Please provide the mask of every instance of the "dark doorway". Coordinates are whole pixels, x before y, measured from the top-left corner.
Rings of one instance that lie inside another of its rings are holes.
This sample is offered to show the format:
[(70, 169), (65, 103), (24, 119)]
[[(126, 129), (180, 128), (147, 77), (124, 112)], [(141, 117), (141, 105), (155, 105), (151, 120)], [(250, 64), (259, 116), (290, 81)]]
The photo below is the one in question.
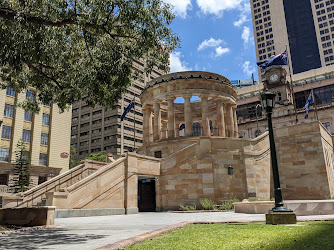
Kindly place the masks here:
[(157, 158), (162, 158), (162, 152), (160, 151), (155, 151), (154, 153), (154, 157)]
[(155, 180), (151, 179), (139, 179), (138, 182), (138, 206), (139, 212), (155, 212), (156, 210), (155, 188)]

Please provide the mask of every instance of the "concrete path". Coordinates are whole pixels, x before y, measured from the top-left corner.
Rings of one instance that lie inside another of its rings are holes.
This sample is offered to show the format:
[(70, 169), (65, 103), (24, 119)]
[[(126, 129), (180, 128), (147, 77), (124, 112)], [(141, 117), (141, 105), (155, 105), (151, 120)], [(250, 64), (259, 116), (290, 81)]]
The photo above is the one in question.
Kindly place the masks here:
[[(185, 221), (247, 222), (261, 221), (265, 221), (265, 214), (237, 214), (233, 212), (213, 212), (209, 213), (142, 213), (130, 215), (119, 215), (92, 217), (60, 218), (55, 221), (58, 226), (54, 228), (25, 231), (4, 235), (0, 235), (0, 249), (60, 249), (64, 250), (68, 249), (75, 250), (94, 249), (100, 247), (144, 233)], [(334, 215), (325, 215), (321, 216), (304, 216), (298, 217), (298, 220), (316, 220), (329, 219), (334, 220)]]

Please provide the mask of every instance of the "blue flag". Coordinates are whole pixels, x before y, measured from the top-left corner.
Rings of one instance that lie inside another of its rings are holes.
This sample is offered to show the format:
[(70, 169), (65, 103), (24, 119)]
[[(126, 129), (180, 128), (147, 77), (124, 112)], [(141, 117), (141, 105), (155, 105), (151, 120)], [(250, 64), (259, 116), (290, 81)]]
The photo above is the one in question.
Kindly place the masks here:
[(121, 117), (121, 120), (122, 122), (127, 114), (128, 113), (129, 113), (131, 109), (135, 107), (135, 96), (133, 99), (125, 109)]
[(264, 69), (273, 65), (287, 65), (287, 56), (286, 51), (283, 52), (265, 61), (257, 62), (257, 65), (260, 67)]
[(313, 91), (312, 89), (308, 98), (304, 107), (306, 109), (306, 113), (305, 118), (306, 119), (308, 118), (308, 114), (310, 109), (310, 104), (313, 103)]

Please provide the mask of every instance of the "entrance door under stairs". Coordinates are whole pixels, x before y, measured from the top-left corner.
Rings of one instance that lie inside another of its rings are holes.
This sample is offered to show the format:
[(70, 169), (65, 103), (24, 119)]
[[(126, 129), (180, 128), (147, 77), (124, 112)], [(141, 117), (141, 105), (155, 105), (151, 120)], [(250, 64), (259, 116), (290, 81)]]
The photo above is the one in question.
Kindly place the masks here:
[(155, 180), (151, 178), (146, 178), (148, 179), (139, 179), (138, 182), (138, 206), (139, 212), (155, 212), (156, 210), (155, 188)]

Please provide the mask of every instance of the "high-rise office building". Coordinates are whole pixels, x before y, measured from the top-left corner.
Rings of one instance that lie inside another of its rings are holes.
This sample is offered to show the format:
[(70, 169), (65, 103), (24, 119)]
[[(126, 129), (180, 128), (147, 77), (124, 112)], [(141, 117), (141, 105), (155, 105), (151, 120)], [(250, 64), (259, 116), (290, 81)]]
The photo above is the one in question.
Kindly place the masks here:
[[(135, 61), (133, 65), (140, 73), (138, 79), (134, 81), (127, 91), (118, 102), (115, 109), (108, 109), (100, 106), (92, 108), (86, 105), (85, 98), (73, 104), (72, 109), (71, 144), (76, 149), (77, 155), (77, 159), (82, 159), (88, 156), (92, 153), (97, 153), (102, 151), (114, 154), (120, 154), (122, 146), (125, 152), (133, 150), (142, 146), (143, 138), (143, 119), (142, 108), (139, 97), (147, 82), (163, 74), (163, 72), (155, 68), (150, 75), (144, 74), (145, 61), (140, 59)], [(135, 108), (130, 111), (126, 116), (123, 122), (121, 122), (121, 116), (124, 110), (133, 99), (135, 96)], [(121, 142), (124, 135), (124, 146)]]
[[(334, 46), (334, 0), (250, 0), (252, 15), (254, 36), (257, 60), (260, 61), (266, 60), (276, 54), (283, 52), (287, 45), (287, 50), (292, 71), (291, 74), (296, 74), (322, 67), (334, 64), (334, 56), (333, 52)], [(264, 77), (264, 70), (259, 69), (259, 76), (260, 82)]]

